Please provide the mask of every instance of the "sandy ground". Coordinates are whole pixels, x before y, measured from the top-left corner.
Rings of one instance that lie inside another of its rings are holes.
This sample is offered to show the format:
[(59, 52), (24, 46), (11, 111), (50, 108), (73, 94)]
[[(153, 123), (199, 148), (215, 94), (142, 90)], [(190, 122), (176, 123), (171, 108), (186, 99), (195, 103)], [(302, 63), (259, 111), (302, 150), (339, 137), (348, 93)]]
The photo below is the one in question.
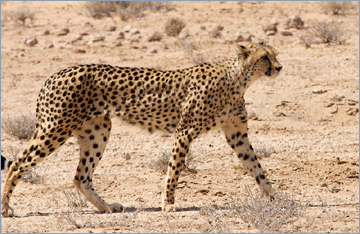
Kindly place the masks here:
[[(264, 79), (256, 82), (246, 93), (247, 108), (252, 117), (249, 122), (249, 137), (255, 148), (272, 152), (270, 156), (261, 158), (262, 165), (277, 190), (287, 194), (305, 206), (294, 223), (279, 222), (277, 230), (281, 232), (359, 232), (359, 117), (358, 112), (359, 84), (359, 24), (358, 7), (341, 16), (325, 13), (319, 3), (313, 2), (174, 2), (170, 11), (145, 11), (143, 18), (132, 18), (125, 22), (118, 17), (94, 19), (87, 15), (82, 2), (1, 2), (1, 114), (35, 113), (37, 94), (47, 77), (62, 68), (76, 64), (93, 63), (107, 63), (112, 65), (153, 67), (161, 69), (183, 68), (194, 65), (201, 57), (210, 62), (234, 55), (234, 40), (240, 35), (245, 39), (250, 36), (253, 42), (264, 39), (279, 51), (278, 59), (283, 65), (282, 74), (274, 80)], [(196, 139), (192, 145), (193, 166), (198, 173), (183, 172), (176, 195), (177, 203), (183, 208), (180, 212), (167, 213), (159, 212), (161, 184), (165, 175), (148, 165), (172, 146), (173, 136), (162, 132), (149, 133), (113, 118), (113, 131), (105, 154), (95, 173), (95, 188), (107, 202), (119, 202), (129, 208), (125, 213), (113, 214), (101, 214), (89, 203), (75, 209), (68, 202), (77, 200), (66, 196), (77, 194), (72, 182), (79, 155), (76, 139), (72, 138), (60, 149), (36, 168), (36, 172), (41, 178), (39, 183), (33, 184), (22, 181), (18, 185), (10, 203), (15, 210), (15, 218), (1, 218), (1, 232), (257, 232), (260, 228), (247, 223), (238, 215), (223, 209), (245, 196), (246, 185), (254, 194), (257, 188), (255, 181), (242, 169), (220, 130), (215, 130)], [(286, 22), (294, 15), (299, 15), (308, 27), (315, 20), (340, 22), (347, 38), (345, 45), (327, 44), (313, 44), (307, 49), (295, 35), (302, 33), (304, 29), (286, 28)], [(27, 143), (1, 130), (1, 151), (8, 155), (13, 148), (24, 149)], [(178, 38), (166, 36), (164, 32), (165, 21), (172, 17), (179, 17), (187, 24)], [(35, 21), (26, 21), (26, 28), (10, 18), (12, 11), (24, 5), (35, 11)], [(277, 23), (278, 32), (274, 35), (266, 35), (262, 28), (271, 23)], [(149, 43), (148, 38), (156, 31), (162, 32), (164, 38), (160, 41)], [(210, 32), (219, 25), (224, 27), (219, 37), (213, 38)], [(26, 46), (23, 41), (36, 36), (38, 43), (33, 46)], [(99, 34), (106, 37), (103, 41), (93, 42), (94, 36)], [(69, 33), (63, 36), (57, 36), (62, 28), (69, 28)], [(202, 207), (221, 207), (211, 213)], [(290, 36), (281, 35), (284, 30), (294, 34)], [(133, 29), (128, 32), (124, 29), (128, 24)], [(125, 38), (119, 39), (119, 32), (124, 32)], [(189, 47), (194, 47), (193, 54), (189, 53)], [(114, 31), (109, 31), (111, 26), (117, 27)], [(78, 34), (85, 35), (79, 40)], [(2, 172), (2, 182), (6, 178)]]

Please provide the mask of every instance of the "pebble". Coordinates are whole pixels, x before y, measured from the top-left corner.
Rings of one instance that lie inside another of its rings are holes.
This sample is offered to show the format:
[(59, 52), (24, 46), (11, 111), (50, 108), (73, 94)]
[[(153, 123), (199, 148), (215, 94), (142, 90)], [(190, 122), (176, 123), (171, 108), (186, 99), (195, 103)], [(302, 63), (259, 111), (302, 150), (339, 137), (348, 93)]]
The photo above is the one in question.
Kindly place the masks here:
[(312, 93), (317, 94), (322, 94), (327, 92), (327, 90), (323, 90), (315, 89), (312, 91)]
[(78, 53), (85, 53), (87, 52), (83, 49), (75, 49), (75, 51), (73, 52)]
[(277, 24), (279, 23), (272, 23), (274, 24), (269, 24), (263, 27), (263, 31), (266, 32), (267, 32), (271, 31), (276, 33), (278, 31), (277, 28)]
[(108, 26), (106, 29), (106, 31), (115, 31), (116, 30), (116, 26)]
[(121, 41), (117, 41), (115, 45), (118, 47), (122, 46), (122, 42)]
[(333, 114), (337, 113), (338, 111), (338, 107), (336, 106), (332, 106), (330, 109), (330, 113)]
[(281, 31), (281, 34), (284, 36), (291, 36), (294, 34), (292, 32), (288, 31)]
[(155, 49), (153, 49), (149, 51), (151, 52), (149, 53), (153, 53), (154, 54), (159, 52)]
[(48, 39), (45, 43), (45, 48), (53, 48), (54, 46), (53, 42), (49, 40)]
[(118, 39), (125, 39), (125, 33), (123, 32), (119, 32), (119, 34), (117, 38)]
[(131, 31), (130, 30), (133, 28), (129, 25), (125, 26), (123, 30), (127, 33)]
[(31, 46), (31, 47), (37, 44), (38, 42), (37, 38), (36, 37), (32, 37), (34, 38), (25, 39), (24, 44), (27, 46)]
[(357, 107), (350, 107), (345, 111), (347, 115), (352, 116), (356, 115), (357, 112), (358, 114), (359, 110)]
[(92, 42), (96, 42), (103, 41), (105, 40), (105, 36), (98, 34), (94, 36), (92, 40)]
[(62, 29), (55, 34), (58, 36), (63, 36), (67, 35), (70, 31), (68, 28), (64, 28)]
[(49, 30), (45, 30), (43, 33), (43, 35), (49, 35), (50, 33), (50, 31)]

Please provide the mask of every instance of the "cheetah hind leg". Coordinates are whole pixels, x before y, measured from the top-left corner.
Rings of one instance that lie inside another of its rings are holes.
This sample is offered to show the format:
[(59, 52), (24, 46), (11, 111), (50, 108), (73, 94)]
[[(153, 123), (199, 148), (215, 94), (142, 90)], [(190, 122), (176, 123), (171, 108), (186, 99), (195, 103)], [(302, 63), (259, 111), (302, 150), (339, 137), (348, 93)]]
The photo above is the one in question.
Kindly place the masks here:
[(96, 207), (97, 207), (100, 212), (119, 212), (123, 211), (123, 205), (116, 203), (108, 204), (98, 195), (93, 187), (92, 178), (95, 169), (102, 157), (102, 155), (109, 139), (111, 127), (111, 121), (109, 116), (99, 116), (87, 121), (83, 124), (82, 128), (73, 133), (78, 139), (80, 147), (80, 159), (75, 176), (73, 181), (77, 189), (84, 195), (86, 199)]

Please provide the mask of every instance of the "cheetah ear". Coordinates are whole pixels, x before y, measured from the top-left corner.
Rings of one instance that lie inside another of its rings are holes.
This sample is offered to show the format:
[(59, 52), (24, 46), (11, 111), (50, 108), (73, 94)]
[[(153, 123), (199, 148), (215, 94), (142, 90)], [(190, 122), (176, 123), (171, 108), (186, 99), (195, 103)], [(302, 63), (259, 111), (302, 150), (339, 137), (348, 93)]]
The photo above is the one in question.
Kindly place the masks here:
[(236, 44), (235, 48), (236, 52), (238, 55), (240, 57), (244, 59), (246, 59), (248, 56), (249, 52), (246, 48), (245, 46), (238, 44)]

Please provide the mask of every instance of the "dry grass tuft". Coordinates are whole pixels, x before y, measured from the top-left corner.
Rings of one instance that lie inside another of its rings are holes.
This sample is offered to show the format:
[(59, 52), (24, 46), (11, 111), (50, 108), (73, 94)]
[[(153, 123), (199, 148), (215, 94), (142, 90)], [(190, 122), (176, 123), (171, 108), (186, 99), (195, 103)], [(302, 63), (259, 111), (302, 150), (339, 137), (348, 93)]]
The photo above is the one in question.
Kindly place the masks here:
[(191, 60), (194, 65), (198, 65), (206, 62), (205, 57), (201, 52), (197, 51), (199, 48), (200, 47), (195, 41), (187, 39), (183, 38), (185, 39), (179, 39), (177, 42), (178, 45), (184, 49), (187, 55)]
[[(151, 160), (149, 164), (153, 169), (161, 172), (165, 174), (167, 172), (170, 156), (171, 158), (171, 150), (164, 150), (161, 155), (156, 158)], [(192, 173), (197, 173), (196, 169), (195, 168), (194, 158), (191, 153), (188, 153), (185, 159), (185, 166), (184, 170), (189, 172)]]
[(125, 21), (131, 18), (140, 18), (144, 16), (144, 11), (148, 10), (153, 11), (158, 11), (163, 10), (168, 11), (173, 9), (171, 2), (142, 1), (96, 1), (92, 2), (85, 2), (85, 8), (90, 16), (94, 18), (99, 19), (106, 17), (112, 17), (118, 15), (124, 21)]
[(252, 225), (256, 228), (261, 232), (281, 232), (281, 229), (284, 225), (294, 223), (304, 212), (306, 206), (301, 204), (289, 195), (285, 193), (281, 192), (275, 193), (274, 199), (272, 202), (268, 197), (264, 197), (259, 191), (255, 194), (252, 193), (248, 187), (246, 187), (246, 191), (243, 197), (238, 200), (232, 205), (230, 206), (235, 212), (244, 222)]
[(178, 18), (172, 18), (168, 20), (165, 25), (165, 31), (166, 35), (175, 37), (179, 35), (182, 30), (185, 26), (186, 25), (184, 21), (182, 19)]
[(222, 36), (221, 32), (224, 28), (223, 26), (219, 25), (217, 26), (212, 30), (209, 32), (209, 35), (214, 38), (218, 38)]
[(26, 6), (22, 6), (17, 8), (11, 13), (11, 19), (21, 23), (24, 28), (26, 27), (26, 22), (28, 18), (32, 24), (35, 18), (35, 13), (30, 7)]
[(303, 44), (304, 43), (305, 47), (308, 48), (314, 43), (316, 44), (323, 43), (333, 43), (339, 45), (344, 45), (347, 39), (346, 33), (343, 30), (341, 24), (338, 23), (334, 21), (328, 22), (318, 21), (314, 21), (311, 26), (301, 34), (297, 36)]
[(8, 115), (2, 116), (1, 121), (1, 126), (4, 131), (9, 134), (17, 137), (20, 139), (30, 139), (35, 130), (35, 127), (36, 119), (34, 114), (26, 113), (28, 114), (12, 115)]
[(225, 211), (218, 210), (214, 207), (208, 206), (201, 208), (199, 212), (200, 214), (201, 215), (207, 218), (207, 226), (203, 232), (210, 233), (231, 233), (231, 231), (228, 226), (229, 226), (227, 221), (226, 220), (227, 217), (230, 216), (229, 212)]
[[(26, 172), (21, 178), (22, 181), (33, 184), (40, 184), (44, 182), (44, 180), (43, 173), (39, 173), (39, 172), (35, 166)], [(19, 154), (21, 151), (20, 147), (19, 147), (9, 146), (11, 147), (6, 147), (2, 153), (11, 161), (15, 162), (18, 160)]]
[(256, 146), (254, 146), (254, 151), (257, 157), (261, 159), (262, 158), (268, 157), (272, 154), (276, 152), (272, 147)]
[(346, 1), (328, 1), (324, 2), (320, 2), (321, 6), (325, 13), (327, 13), (329, 12), (335, 15), (344, 15), (349, 12), (349, 10), (355, 7), (353, 6), (352, 2)]

